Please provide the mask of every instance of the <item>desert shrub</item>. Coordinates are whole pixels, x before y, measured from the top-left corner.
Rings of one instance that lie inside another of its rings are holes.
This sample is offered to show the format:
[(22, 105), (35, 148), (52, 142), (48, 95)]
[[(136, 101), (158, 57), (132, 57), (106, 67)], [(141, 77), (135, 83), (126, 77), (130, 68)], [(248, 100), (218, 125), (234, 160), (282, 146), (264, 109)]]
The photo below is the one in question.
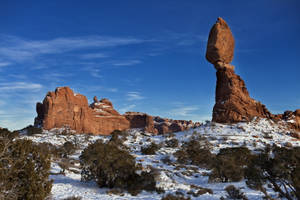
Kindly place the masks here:
[(24, 129), (27, 131), (27, 135), (30, 136), (32, 136), (36, 134), (42, 134), (42, 129), (37, 127), (35, 127), (31, 125), (28, 126)]
[(19, 137), (19, 133), (18, 131), (14, 131), (12, 132), (5, 128), (0, 128), (0, 137), (5, 138), (11, 140), (17, 137), (18, 135)]
[(167, 194), (167, 195), (161, 198), (161, 200), (191, 200), (191, 198), (189, 197), (185, 197), (182, 195)]
[(66, 142), (57, 150), (59, 155), (61, 156), (59, 157), (66, 158), (70, 155), (73, 154), (74, 154), (77, 149), (77, 145), (76, 145), (73, 143), (69, 141)]
[(229, 148), (221, 149), (219, 153), (217, 155), (213, 163), (212, 171), (209, 177), (209, 181), (212, 182), (233, 182), (242, 180), (244, 178), (245, 170), (245, 166), (252, 161), (253, 157), (250, 150), (245, 147), (236, 147), (234, 148)]
[(80, 160), (82, 168), (82, 172), (81, 176), (83, 181), (95, 180), (100, 187), (116, 188), (125, 189), (134, 195), (138, 193), (142, 190), (152, 191), (155, 190), (155, 186), (156, 184), (154, 175), (153, 170), (150, 172), (144, 172), (138, 173), (136, 172), (142, 168), (136, 165), (135, 159), (129, 152), (124, 149), (122, 149), (114, 143), (103, 143), (100, 139), (94, 143), (89, 145), (82, 153), (80, 157)]
[(191, 185), (191, 188), (195, 190), (194, 191), (192, 190), (186, 193), (188, 194), (194, 196), (192, 197), (197, 197), (204, 194), (209, 193), (209, 194), (213, 194), (213, 191), (212, 190), (208, 188), (204, 188), (197, 185)]
[(197, 140), (200, 138), (192, 138), (190, 141), (186, 142), (182, 145), (182, 148), (174, 153), (174, 155), (177, 159), (179, 163), (184, 164), (191, 164), (206, 168), (210, 168), (214, 159), (214, 155), (210, 152), (209, 147), (200, 140)]
[(177, 139), (176, 138), (172, 138), (172, 139), (165, 141), (166, 147), (175, 148), (179, 146), (179, 143)]
[[(241, 200), (248, 200), (248, 198), (244, 195), (243, 191), (242, 193), (238, 187), (237, 189), (234, 185), (230, 185), (225, 188), (225, 189), (228, 195), (227, 194), (226, 199)], [(226, 198), (221, 198), (224, 199)]]
[(268, 183), (274, 191), (279, 193), (281, 199), (283, 197), (290, 200), (293, 199), (300, 199), (300, 147), (290, 148), (291, 149), (276, 147), (271, 148), (267, 148), (259, 154), (255, 156), (254, 160), (247, 166), (245, 175), (247, 179), (246, 184), (251, 188), (263, 191), (267, 196), (265, 188), (263, 188), (264, 183)]
[(50, 193), (52, 185), (52, 181), (48, 180), (50, 165), (50, 159), (49, 154), (45, 154), (40, 150), (39, 146), (35, 145), (29, 140), (23, 140), (9, 141), (2, 138), (0, 141), (0, 199), (29, 199), (42, 200)]
[(142, 147), (141, 150), (142, 154), (147, 155), (152, 155), (156, 154), (156, 151), (160, 149), (160, 145), (159, 145), (154, 142), (151, 143), (151, 144), (145, 147)]
[(73, 196), (65, 198), (62, 200), (81, 200), (82, 198), (78, 196)]

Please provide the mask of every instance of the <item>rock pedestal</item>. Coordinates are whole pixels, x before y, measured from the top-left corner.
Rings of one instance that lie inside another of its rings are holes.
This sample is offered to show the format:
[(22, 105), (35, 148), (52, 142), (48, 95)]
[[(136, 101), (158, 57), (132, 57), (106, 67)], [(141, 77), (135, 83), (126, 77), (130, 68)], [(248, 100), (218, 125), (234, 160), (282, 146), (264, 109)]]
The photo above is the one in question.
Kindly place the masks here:
[(220, 123), (232, 123), (246, 121), (251, 121), (254, 117), (267, 118), (275, 121), (284, 120), (289, 124), (292, 129), (300, 130), (300, 110), (296, 110), (295, 112), (287, 111), (283, 114), (274, 115), (268, 111), (268, 109), (261, 103), (251, 98), (244, 82), (234, 71), (234, 67), (229, 63), (232, 61), (234, 54), (234, 38), (230, 29), (226, 22), (222, 18), (218, 17), (216, 24), (212, 28), (210, 32), (207, 44), (206, 59), (213, 64), (216, 70), (217, 81), (215, 99), (215, 104), (213, 110), (213, 116), (212, 121)]

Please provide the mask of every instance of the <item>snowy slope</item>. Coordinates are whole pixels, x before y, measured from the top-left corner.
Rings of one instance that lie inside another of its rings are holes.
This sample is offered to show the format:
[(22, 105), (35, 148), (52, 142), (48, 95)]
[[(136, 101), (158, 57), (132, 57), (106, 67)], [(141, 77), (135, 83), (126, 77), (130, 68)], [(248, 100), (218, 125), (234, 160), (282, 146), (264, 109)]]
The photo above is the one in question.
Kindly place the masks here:
[[(271, 121), (265, 119), (257, 120), (247, 123), (240, 123), (232, 125), (226, 125), (214, 123), (207, 123), (197, 128), (186, 131), (173, 134), (153, 136), (136, 129), (130, 130), (125, 142), (125, 145), (130, 148), (131, 154), (135, 156), (137, 162), (142, 164), (145, 169), (151, 166), (159, 170), (159, 175), (157, 179), (157, 186), (165, 190), (164, 194), (145, 192), (140, 193), (136, 196), (132, 196), (125, 192), (121, 195), (108, 194), (109, 189), (98, 188), (95, 182), (81, 182), (79, 163), (75, 163), (73, 167), (65, 171), (65, 175), (59, 174), (62, 169), (55, 161), (52, 162), (51, 169), (52, 175), (49, 177), (54, 180), (52, 191), (52, 199), (61, 199), (72, 196), (79, 196), (86, 200), (95, 199), (161, 199), (162, 196), (179, 191), (186, 194), (190, 191), (196, 191), (198, 186), (211, 189), (213, 194), (206, 193), (197, 197), (189, 196), (193, 199), (219, 199), (227, 194), (224, 189), (227, 185), (234, 185), (242, 190), (249, 199), (262, 199), (263, 195), (262, 193), (248, 188), (244, 181), (227, 183), (208, 183), (207, 170), (192, 165), (183, 167), (176, 163), (173, 153), (177, 151), (182, 143), (189, 140), (193, 136), (201, 135), (206, 137), (208, 141), (212, 144), (212, 152), (217, 153), (221, 148), (232, 147), (245, 146), (252, 150), (263, 148), (268, 144), (280, 146), (300, 146), (300, 141), (288, 135), (289, 131), (284, 124), (275, 124)], [(56, 145), (61, 145), (67, 141), (80, 144), (80, 149), (71, 156), (75, 161), (78, 160), (81, 151), (90, 143), (98, 139), (109, 140), (111, 136), (75, 135), (77, 134), (66, 135), (58, 134), (63, 130), (57, 129), (58, 130), (44, 131), (42, 135), (28, 136), (24, 135), (21, 137), (30, 139), (38, 143), (47, 142)], [(143, 155), (140, 151), (142, 146), (146, 146), (153, 142), (160, 144), (172, 138), (177, 138), (179, 142), (179, 147), (171, 148), (164, 146), (154, 155)], [(165, 163), (162, 160), (167, 157), (171, 160), (173, 164)], [(273, 191), (269, 191), (271, 195)]]

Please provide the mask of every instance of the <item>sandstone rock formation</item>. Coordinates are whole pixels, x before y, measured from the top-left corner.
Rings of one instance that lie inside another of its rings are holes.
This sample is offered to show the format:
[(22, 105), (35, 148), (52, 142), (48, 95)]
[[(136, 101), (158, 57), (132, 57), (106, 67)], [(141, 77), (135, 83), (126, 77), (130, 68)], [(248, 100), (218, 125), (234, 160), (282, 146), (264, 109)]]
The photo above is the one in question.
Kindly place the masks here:
[(200, 126), (200, 123), (193, 123), (192, 121), (180, 120), (175, 120), (164, 118), (163, 118), (156, 116), (154, 117), (149, 115), (145, 113), (137, 112), (127, 112), (123, 115), (130, 121), (130, 128), (139, 128), (143, 127), (146, 132), (148, 132), (156, 134), (164, 134), (169, 133), (178, 132), (186, 130)]
[(96, 96), (93, 98), (94, 102), (88, 106), (88, 101), (86, 97), (80, 94), (75, 94), (69, 87), (60, 87), (55, 90), (55, 92), (48, 92), (48, 93), (42, 103), (37, 103), (36, 109), (38, 115), (35, 119), (35, 126), (42, 127), (47, 130), (54, 128), (60, 128), (65, 127), (74, 130), (78, 133), (87, 133), (108, 135), (115, 130), (125, 130), (131, 128), (142, 128), (146, 132), (157, 134), (161, 134), (186, 130), (200, 124), (195, 124), (191, 121), (163, 119), (159, 117), (153, 117), (145, 113), (133, 112), (128, 112), (121, 116), (113, 107), (112, 103), (107, 99), (101, 99), (100, 102)]
[(135, 112), (126, 112), (124, 115), (126, 118), (130, 123), (130, 128), (139, 128), (143, 127), (146, 132), (157, 134), (158, 132), (159, 131), (155, 128), (154, 127), (154, 122), (153, 117), (145, 113)]
[(207, 45), (206, 59), (214, 65), (217, 71), (217, 81), (215, 103), (213, 110), (213, 121), (221, 123), (228, 123), (244, 121), (250, 121), (254, 117), (264, 117), (268, 118), (271, 117), (271, 113), (267, 110), (265, 106), (250, 97), (244, 82), (239, 76), (235, 74), (234, 67), (229, 63), (232, 61), (234, 53), (234, 39), (231, 30), (225, 21), (219, 17), (216, 23), (211, 29)]
[(115, 130), (124, 130), (129, 128), (129, 123), (127, 119), (123, 116), (113, 109), (111, 102), (106, 99), (104, 99), (99, 102), (94, 97), (95, 102), (90, 106), (88, 105), (88, 101), (86, 97), (80, 94), (75, 94), (70, 88), (66, 87), (56, 88), (55, 92), (48, 92), (48, 93), (42, 103), (37, 103), (37, 111), (38, 115), (35, 120), (35, 126), (42, 126), (44, 129), (49, 130), (53, 128), (69, 127), (70, 129), (74, 130), (78, 133), (85, 133), (102, 134), (106, 135), (110, 133)]
[(214, 25), (210, 31), (208, 40), (207, 44), (206, 59), (213, 64), (217, 70), (224, 67), (233, 69), (233, 66), (229, 65), (229, 63), (233, 60), (234, 52), (234, 48), (235, 42), (231, 31), (229, 27), (225, 21), (221, 18), (219, 17), (217, 20), (216, 24)]
[(300, 110), (296, 110), (295, 112), (287, 111), (283, 114), (278, 115), (274, 115), (268, 111), (268, 110), (264, 105), (250, 97), (244, 82), (234, 71), (234, 67), (229, 63), (232, 61), (234, 52), (234, 39), (231, 30), (225, 21), (219, 17), (216, 23), (212, 28), (210, 32), (208, 42), (207, 44), (206, 59), (215, 66), (216, 70), (217, 81), (215, 103), (213, 110), (213, 116), (212, 121), (222, 123), (231, 123), (245, 121), (251, 121), (254, 117), (267, 118), (275, 121), (284, 120), (294, 129), (300, 130)]

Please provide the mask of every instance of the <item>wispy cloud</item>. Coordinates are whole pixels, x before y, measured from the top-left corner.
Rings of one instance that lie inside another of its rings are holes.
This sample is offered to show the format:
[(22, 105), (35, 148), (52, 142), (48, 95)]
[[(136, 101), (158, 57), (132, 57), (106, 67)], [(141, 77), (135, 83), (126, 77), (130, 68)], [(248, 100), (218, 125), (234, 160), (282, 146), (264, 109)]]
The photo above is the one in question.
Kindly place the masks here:
[(42, 88), (42, 85), (40, 84), (35, 83), (21, 82), (10, 82), (8, 83), (0, 83), (0, 91), (4, 91), (19, 90), (38, 90)]
[(86, 54), (79, 56), (83, 59), (93, 59), (102, 58), (106, 58), (109, 56), (103, 53), (88, 53), (90, 54)]
[(200, 109), (196, 106), (180, 106), (182, 107), (177, 107), (171, 110), (170, 109), (170, 114), (174, 115), (175, 116), (180, 116), (185, 117), (189, 116), (194, 115), (193, 111), (194, 112), (198, 110)]
[(118, 110), (122, 113), (124, 113), (129, 111), (133, 111), (131, 110), (133, 109), (137, 106), (134, 104), (129, 104), (131, 105), (126, 105)]
[(12, 64), (9, 62), (0, 62), (0, 67), (6, 67), (7, 66)]
[(118, 61), (113, 63), (112, 65), (117, 66), (129, 66), (139, 64), (142, 62), (139, 60), (127, 60), (125, 61)]
[(141, 100), (145, 98), (146, 97), (144, 97), (138, 92), (128, 92), (126, 96), (127, 96), (127, 100), (130, 101)]
[[(45, 54), (55, 54), (68, 52), (81, 49), (102, 48), (112, 47), (143, 43), (148, 41), (141, 39), (137, 38), (123, 37), (125, 38), (120, 37), (94, 36), (75, 37), (69, 38), (55, 38), (51, 40), (32, 40), (11, 36), (0, 35), (0, 56), (4, 58), (16, 61), (22, 61), (32, 59), (37, 56)], [(100, 54), (89, 55), (92, 56), (100, 56)]]

